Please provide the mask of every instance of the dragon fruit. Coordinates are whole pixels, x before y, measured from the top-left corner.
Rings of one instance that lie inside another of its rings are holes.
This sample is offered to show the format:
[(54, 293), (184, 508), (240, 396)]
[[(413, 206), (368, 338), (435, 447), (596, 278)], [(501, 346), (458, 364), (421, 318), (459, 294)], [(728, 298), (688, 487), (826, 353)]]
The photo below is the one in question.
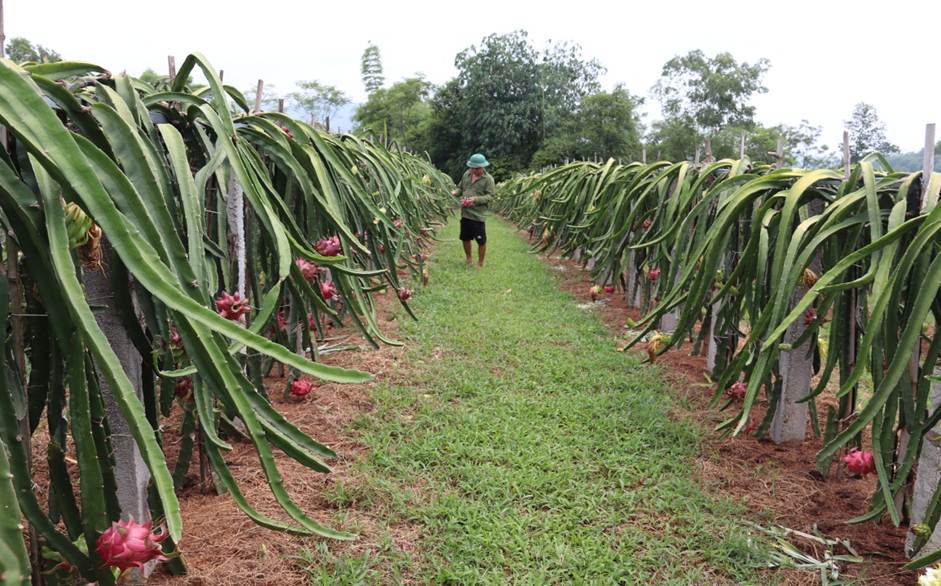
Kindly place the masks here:
[(874, 454), (870, 451), (862, 451), (855, 448), (842, 458), (842, 459), (848, 470), (853, 474), (864, 476), (875, 472)]
[(294, 260), (296, 265), (301, 272), (305, 280), (310, 281), (314, 280), (323, 269), (317, 264), (299, 257)]
[(402, 302), (406, 301), (411, 298), (413, 293), (411, 289), (405, 288), (400, 288), (398, 291), (398, 297)]
[(247, 299), (243, 299), (238, 293), (232, 295), (224, 291), (215, 301), (216, 309), (219, 314), (226, 319), (234, 321), (241, 320), (244, 315), (250, 312), (250, 308)]
[(315, 387), (311, 381), (303, 379), (297, 379), (292, 382), (290, 386), (290, 392), (291, 396), (298, 398), (304, 397), (312, 392)]
[(743, 382), (739, 381), (729, 387), (726, 391), (726, 396), (732, 399), (736, 400), (740, 400), (744, 399), (747, 388)]
[(192, 378), (188, 376), (180, 379), (174, 386), (174, 394), (177, 398), (184, 399), (188, 397), (192, 390)]
[(649, 279), (652, 281), (656, 282), (659, 278), (661, 271), (662, 270), (658, 267), (654, 267), (649, 270)]
[(811, 325), (817, 320), (817, 313), (815, 308), (809, 308), (804, 315), (804, 323), (807, 327)]
[(341, 244), (338, 236), (333, 236), (331, 237), (322, 239), (316, 242), (314, 246), (315, 250), (321, 255), (330, 257), (339, 255), (341, 251)]
[(604, 288), (604, 292), (607, 294), (613, 294), (615, 291), (615, 287), (612, 285), (605, 285)]
[(338, 297), (338, 292), (333, 282), (324, 282), (320, 284), (320, 290), (322, 295), (325, 300), (330, 300)]
[(96, 542), (96, 552), (98, 556), (106, 566), (118, 568), (122, 574), (132, 568), (141, 568), (150, 561), (165, 561), (170, 559), (163, 555), (160, 544), (168, 535), (165, 529), (161, 529), (159, 533), (152, 531), (152, 522), (140, 524), (131, 519), (115, 522), (99, 536)]

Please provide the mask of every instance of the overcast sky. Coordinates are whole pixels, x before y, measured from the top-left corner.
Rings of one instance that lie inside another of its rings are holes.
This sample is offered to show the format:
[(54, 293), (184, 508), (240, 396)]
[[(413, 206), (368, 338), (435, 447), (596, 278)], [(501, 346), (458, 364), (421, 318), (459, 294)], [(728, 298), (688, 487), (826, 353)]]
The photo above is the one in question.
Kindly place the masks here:
[(886, 124), (889, 139), (905, 150), (920, 150), (924, 140), (924, 123), (941, 120), (941, 0), (897, 0), (889, 2), (817, 0), (813, 1), (743, 2), (664, 0), (638, 3), (577, 1), (561, 3), (476, 0), (469, 2), (344, 2), (177, 0), (144, 3), (131, 0), (5, 0), (7, 37), (22, 36), (55, 49), (67, 58), (95, 62), (112, 70), (138, 74), (147, 67), (165, 72), (167, 54), (176, 55), (178, 63), (190, 52), (202, 51), (218, 69), (225, 69), (225, 81), (245, 89), (260, 77), (285, 92), (299, 79), (314, 79), (338, 86), (358, 102), (365, 98), (359, 72), (361, 53), (370, 39), (380, 46), (387, 82), (420, 72), (437, 84), (454, 76), (454, 55), (488, 34), (526, 29), (539, 47), (548, 39), (576, 42), (608, 69), (602, 81), (607, 88), (621, 83), (647, 100), (646, 124), (660, 116), (648, 93), (667, 59), (697, 48), (710, 54), (727, 50), (740, 60), (770, 59), (771, 67), (765, 81), (769, 92), (755, 99), (759, 120), (766, 124), (797, 123), (803, 118), (824, 128), (824, 142), (835, 147), (854, 104), (862, 100), (874, 104)]

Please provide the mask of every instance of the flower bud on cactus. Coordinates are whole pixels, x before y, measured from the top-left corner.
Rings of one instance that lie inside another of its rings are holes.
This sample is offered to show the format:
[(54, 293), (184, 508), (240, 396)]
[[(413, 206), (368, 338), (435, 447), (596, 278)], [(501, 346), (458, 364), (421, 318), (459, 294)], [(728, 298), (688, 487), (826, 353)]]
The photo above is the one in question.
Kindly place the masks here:
[(160, 544), (167, 536), (166, 531), (162, 529), (159, 533), (153, 532), (151, 522), (140, 524), (132, 520), (122, 520), (114, 523), (97, 538), (96, 545), (96, 553), (105, 566), (118, 568), (122, 574), (130, 568), (143, 568), (145, 564), (151, 561), (164, 561), (169, 559), (163, 555)]
[(842, 460), (851, 474), (865, 476), (871, 473), (875, 472), (875, 468), (874, 457), (871, 451), (863, 451), (855, 448), (842, 458)]

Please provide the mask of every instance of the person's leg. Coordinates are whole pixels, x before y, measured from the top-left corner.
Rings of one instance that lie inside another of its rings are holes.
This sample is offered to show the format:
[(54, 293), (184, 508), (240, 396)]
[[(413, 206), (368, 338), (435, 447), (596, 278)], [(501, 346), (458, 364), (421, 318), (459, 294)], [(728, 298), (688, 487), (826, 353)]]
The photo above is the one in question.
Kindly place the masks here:
[(460, 233), (459, 237), (462, 242), (463, 249), (465, 254), (467, 264), (472, 264), (472, 248), (471, 241), (474, 237), (471, 224), (466, 218), (461, 218), (460, 225)]
[(471, 265), (472, 261), (472, 244), (471, 240), (462, 241), (464, 251), (466, 258), (466, 263)]
[(478, 244), (478, 267), (483, 267), (486, 251), (486, 244)]

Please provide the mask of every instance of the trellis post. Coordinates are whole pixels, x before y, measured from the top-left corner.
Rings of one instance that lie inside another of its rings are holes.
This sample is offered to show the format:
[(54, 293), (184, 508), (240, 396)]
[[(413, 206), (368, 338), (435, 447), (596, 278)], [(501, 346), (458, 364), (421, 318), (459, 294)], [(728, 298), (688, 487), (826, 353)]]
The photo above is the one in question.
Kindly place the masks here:
[[(924, 522), (928, 509), (941, 480), (941, 442), (938, 438), (941, 431), (941, 424), (937, 424), (930, 430), (926, 430), (923, 435), (923, 440), (916, 468), (912, 495), (911, 524), (912, 528)], [(922, 212), (934, 208), (938, 202), (938, 185), (931, 181), (934, 170), (935, 124), (931, 123), (926, 126), (923, 156), (921, 204)], [(941, 548), (941, 524), (938, 524), (924, 545), (915, 551), (916, 534), (911, 530), (907, 534), (906, 544), (906, 554), (911, 558), (920, 551), (931, 551)], [(941, 404), (941, 383), (932, 382), (930, 387), (929, 406), (928, 414), (934, 412)], [(919, 348), (917, 344), (913, 354), (914, 372), (913, 389), (917, 388), (918, 376)], [(935, 366), (933, 376), (941, 376), (941, 366)], [(909, 440), (906, 432), (903, 439)]]

